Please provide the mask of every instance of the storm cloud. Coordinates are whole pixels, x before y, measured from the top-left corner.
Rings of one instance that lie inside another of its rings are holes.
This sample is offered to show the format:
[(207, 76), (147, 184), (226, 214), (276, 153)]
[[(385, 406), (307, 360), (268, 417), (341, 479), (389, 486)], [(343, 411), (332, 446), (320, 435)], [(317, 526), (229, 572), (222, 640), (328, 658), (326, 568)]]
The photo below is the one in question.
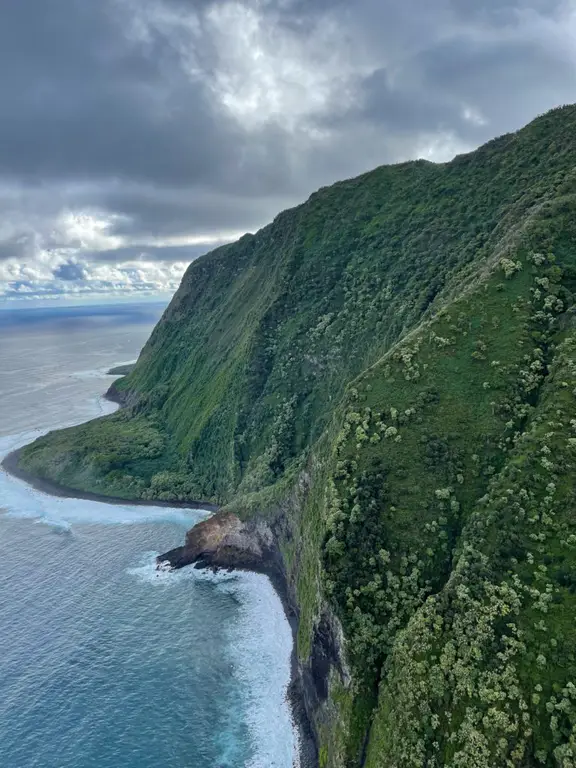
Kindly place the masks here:
[(0, 13), (0, 297), (21, 298), (101, 294), (142, 295), (173, 292), (187, 263), (212, 247), (265, 224), (280, 210), (304, 199), (316, 188), (383, 163), (419, 157), (442, 161), (522, 124), (551, 107), (576, 100), (576, 2), (570, 0), (376, 0), (132, 0), (4, 0)]

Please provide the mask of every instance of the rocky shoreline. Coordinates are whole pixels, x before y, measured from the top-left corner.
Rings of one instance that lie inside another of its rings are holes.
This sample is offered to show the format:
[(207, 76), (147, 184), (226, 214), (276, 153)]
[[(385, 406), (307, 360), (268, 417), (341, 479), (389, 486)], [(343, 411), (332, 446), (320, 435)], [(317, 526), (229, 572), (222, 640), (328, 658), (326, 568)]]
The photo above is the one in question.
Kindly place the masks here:
[(296, 654), (296, 637), (298, 626), (298, 613), (289, 589), (275, 534), (264, 520), (241, 521), (236, 515), (220, 510), (210, 517), (198, 523), (187, 532), (184, 544), (157, 557), (158, 568), (179, 569), (188, 566), (217, 570), (248, 570), (268, 576), (281, 600), (293, 634), (293, 645), (291, 657), (291, 680), (287, 693), (298, 735), (299, 749), (299, 768), (317, 768), (318, 762), (316, 739), (307, 711), (305, 690), (308, 684)]
[[(220, 511), (216, 505), (207, 502), (128, 499), (108, 496), (96, 493), (78, 491), (31, 474), (18, 465), (20, 448), (7, 455), (0, 465), (5, 471), (43, 493), (62, 498), (75, 498), (119, 505), (158, 506), (202, 509), (214, 514), (198, 523), (186, 533), (185, 544), (158, 557), (158, 565), (175, 569), (187, 566), (217, 570), (247, 570), (267, 575), (281, 600), (293, 634), (293, 646), (291, 658), (291, 679), (287, 692), (299, 743), (299, 768), (317, 768), (318, 762), (316, 739), (308, 714), (308, 706), (310, 681), (298, 661), (296, 651), (296, 637), (298, 626), (298, 613), (295, 600), (290, 591), (276, 537), (269, 525), (263, 520), (242, 521), (231, 513)], [(121, 399), (112, 387), (106, 397), (122, 405)]]
[(148, 500), (117, 497), (86, 491), (77, 490), (37, 476), (21, 468), (18, 463), (21, 449), (17, 449), (6, 456), (0, 465), (7, 473), (25, 482), (40, 492), (62, 498), (73, 498), (100, 502), (108, 504), (119, 505), (164, 507), (174, 507), (203, 510), (210, 512), (214, 512), (218, 510), (217, 506), (208, 502), (169, 500)]

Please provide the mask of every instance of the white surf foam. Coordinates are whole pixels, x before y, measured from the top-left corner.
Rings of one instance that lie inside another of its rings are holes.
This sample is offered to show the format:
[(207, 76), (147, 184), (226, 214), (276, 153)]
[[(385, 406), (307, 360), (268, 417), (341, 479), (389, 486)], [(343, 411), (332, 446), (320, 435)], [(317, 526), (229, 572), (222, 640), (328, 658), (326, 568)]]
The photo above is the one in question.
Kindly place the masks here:
[(243, 693), (246, 697), (246, 710), (255, 753), (247, 768), (298, 768), (299, 747), (297, 741), (297, 731), (292, 719), (291, 707), (287, 699), (287, 690), (291, 675), (292, 631), (280, 600), (268, 577), (254, 573), (241, 573), (236, 581), (224, 581), (218, 586), (237, 595), (241, 602), (240, 616), (236, 625), (229, 630), (229, 639)]
[[(292, 722), (291, 711), (286, 695), (291, 673), (292, 631), (279, 598), (267, 576), (251, 573), (218, 573), (190, 568), (175, 571), (157, 571), (156, 566), (156, 553), (147, 553), (140, 565), (128, 571), (135, 577), (158, 586), (168, 586), (183, 580), (205, 580), (237, 595), (241, 606), (236, 624), (228, 629), (228, 639), (241, 692), (245, 696), (244, 709), (248, 714), (248, 725), (253, 746), (254, 757), (246, 768), (298, 768), (298, 754), (297, 731)], [(37, 490), (0, 468), (0, 509), (10, 516), (28, 518), (66, 531), (78, 524), (131, 524), (161, 521), (174, 522), (189, 527), (209, 514), (205, 511), (176, 508), (110, 504), (79, 499), (55, 497)], [(60, 426), (65, 427), (116, 411), (117, 406), (101, 396), (88, 400), (77, 420)], [(0, 437), (0, 462), (10, 453), (49, 431), (37, 429), (18, 434)], [(80, 372), (79, 377), (96, 375), (103, 377), (103, 371)]]
[[(38, 490), (0, 468), (0, 507), (8, 516), (28, 518), (60, 528), (68, 528), (73, 525), (82, 524), (134, 524), (148, 522), (171, 522), (189, 527), (208, 515), (207, 511), (172, 507), (110, 504), (103, 502), (72, 498), (56, 497)], [(45, 433), (42, 429), (0, 438), (0, 463), (8, 453), (23, 446)], [(102, 407), (106, 408), (107, 401), (103, 400)]]
[(156, 571), (156, 552), (145, 554), (140, 564), (127, 571), (137, 578), (158, 587), (166, 587), (186, 581), (210, 581), (219, 589), (232, 593), (239, 600), (240, 608), (236, 623), (227, 628), (227, 643), (232, 656), (235, 676), (244, 699), (243, 708), (247, 715), (254, 756), (245, 768), (299, 768), (299, 750), (297, 730), (292, 720), (291, 708), (286, 695), (291, 675), (292, 631), (280, 599), (268, 577), (250, 572), (216, 572), (187, 568), (176, 571)]
[(98, 378), (106, 380), (111, 378), (114, 380), (119, 378), (121, 374), (110, 374), (109, 371), (120, 366), (130, 365), (134, 365), (136, 361), (134, 359), (126, 361), (120, 362), (112, 366), (108, 366), (100, 368), (83, 370), (84, 371), (76, 371), (69, 374), (71, 378), (86, 379)]

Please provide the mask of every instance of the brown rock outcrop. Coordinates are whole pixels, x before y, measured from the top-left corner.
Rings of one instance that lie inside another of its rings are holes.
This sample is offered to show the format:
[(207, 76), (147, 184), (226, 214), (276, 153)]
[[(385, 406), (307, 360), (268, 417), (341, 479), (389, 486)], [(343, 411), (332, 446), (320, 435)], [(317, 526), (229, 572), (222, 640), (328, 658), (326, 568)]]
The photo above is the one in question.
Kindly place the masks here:
[[(263, 520), (242, 521), (235, 514), (217, 511), (214, 515), (200, 522), (187, 532), (185, 544), (157, 557), (158, 568), (177, 569), (190, 565), (207, 568), (248, 570), (263, 573), (269, 576), (282, 601), (295, 638), (298, 624), (298, 610), (292, 588), (288, 584), (278, 544), (278, 527), (281, 523), (281, 518), (276, 518), (274, 530)], [(315, 634), (312, 669), (304, 668), (297, 659), (294, 645), (292, 656), (292, 678), (287, 693), (292, 709), (299, 736), (299, 765), (303, 768), (318, 768), (317, 740), (309, 713), (319, 706), (326, 697), (327, 684), (326, 680), (338, 651), (332, 640), (326, 620)]]
[(197, 524), (187, 532), (185, 544), (159, 556), (157, 560), (159, 567), (168, 567), (176, 569), (192, 564), (202, 567), (209, 567), (231, 569), (246, 569), (266, 573), (271, 573), (277, 570), (279, 564), (273, 535), (268, 525), (262, 521), (243, 522), (235, 515), (231, 513), (219, 512)]

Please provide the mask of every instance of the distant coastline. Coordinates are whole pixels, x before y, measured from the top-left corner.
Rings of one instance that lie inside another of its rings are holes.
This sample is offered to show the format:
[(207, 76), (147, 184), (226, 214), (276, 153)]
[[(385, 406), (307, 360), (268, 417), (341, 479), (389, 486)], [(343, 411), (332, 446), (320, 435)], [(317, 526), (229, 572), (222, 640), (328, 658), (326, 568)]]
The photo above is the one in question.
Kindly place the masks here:
[[(293, 768), (317, 768), (318, 764), (316, 741), (305, 706), (306, 692), (306, 684), (301, 675), (296, 650), (296, 639), (298, 628), (298, 611), (284, 574), (278, 567), (246, 568), (234, 568), (230, 566), (229, 570), (250, 570), (268, 576), (280, 600), (292, 631), (293, 641), (291, 656), (291, 674), (286, 694), (292, 714), (294, 731), (297, 735), (297, 754), (295, 754)], [(168, 500), (149, 500), (115, 497), (97, 493), (77, 490), (37, 476), (21, 468), (18, 463), (21, 447), (6, 455), (0, 464), (1, 468), (14, 477), (25, 482), (39, 492), (61, 498), (71, 498), (98, 502), (114, 505), (189, 508), (215, 513), (221, 509), (211, 502)], [(122, 407), (123, 403), (113, 384), (104, 396), (108, 400)], [(126, 375), (118, 373), (120, 368), (133, 367), (134, 363), (110, 369), (106, 375)], [(198, 564), (187, 567), (211, 567)], [(221, 570), (217, 566), (213, 570)]]
[(123, 376), (127, 375), (135, 368), (136, 362), (119, 365), (108, 370), (106, 375), (117, 376)]

